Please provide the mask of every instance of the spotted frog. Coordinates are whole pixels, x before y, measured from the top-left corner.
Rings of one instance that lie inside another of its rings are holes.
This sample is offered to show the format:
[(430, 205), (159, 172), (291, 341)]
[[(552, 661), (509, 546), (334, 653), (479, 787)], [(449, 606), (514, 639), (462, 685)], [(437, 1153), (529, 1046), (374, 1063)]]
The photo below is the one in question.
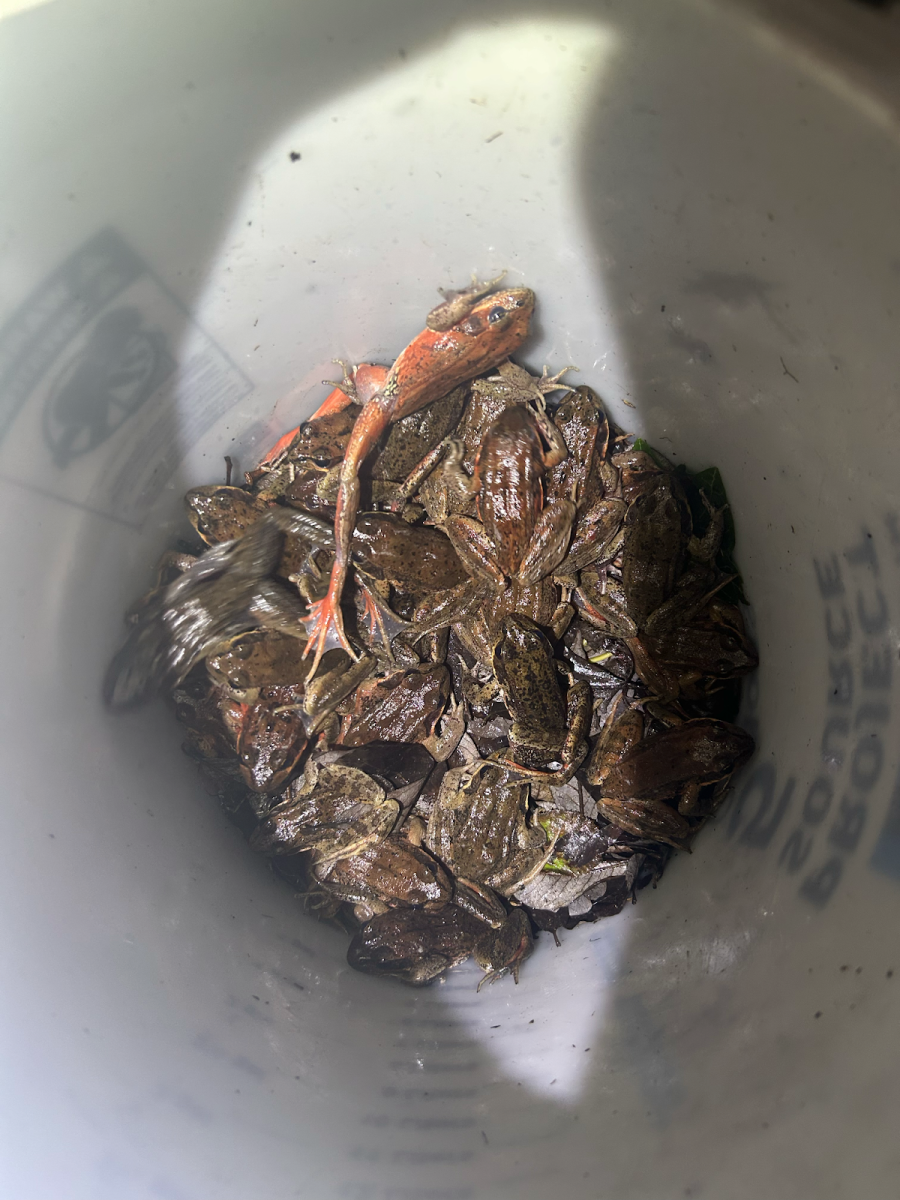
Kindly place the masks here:
[(332, 893), (351, 903), (381, 903), (391, 908), (403, 906), (441, 906), (452, 898), (453, 884), (445, 868), (425, 850), (392, 837), (370, 845), (358, 854), (316, 866), (313, 873), (319, 881), (327, 884)]
[(370, 974), (392, 977), (414, 986), (426, 985), (472, 954), (479, 940), (485, 933), (485, 925), (455, 904), (446, 904), (435, 910), (420, 908), (398, 908), (374, 917), (355, 934), (348, 949), (347, 960), (354, 969)]
[(552, 854), (557, 834), (528, 819), (529, 785), (514, 772), (501, 765), (488, 762), (450, 770), (444, 776), (438, 797), (429, 817), (426, 844), (458, 877), (485, 885), (506, 896), (539, 871)]
[(307, 764), (304, 776), (288, 786), (281, 801), (274, 805), (251, 836), (250, 845), (260, 852), (271, 855), (285, 855), (312, 850), (316, 864), (321, 865), (363, 853), (367, 847), (380, 842), (391, 832), (399, 814), (399, 806), (395, 800), (386, 798), (385, 791), (377, 782), (360, 770), (336, 764), (321, 766), (311, 759)]
[[(503, 619), (501, 636), (495, 648), (493, 658), (494, 671), (513, 720), (510, 736), (510, 766), (521, 765), (562, 783), (571, 777), (587, 753), (586, 737), (592, 715), (592, 698), (589, 685), (585, 681), (571, 682), (564, 700), (551, 645), (539, 627), (525, 616), (511, 615)], [(559, 766), (548, 770), (554, 762)]]
[(191, 523), (205, 543), (209, 546), (241, 537), (267, 510), (267, 504), (245, 489), (234, 486), (220, 486), (210, 485), (190, 489), (184, 497)]
[(758, 665), (758, 652), (746, 632), (740, 609), (735, 605), (725, 604), (714, 599), (699, 617), (658, 634), (646, 632), (628, 641), (639, 677), (664, 702), (683, 696), (695, 698), (755, 670)]
[(225, 689), (236, 699), (245, 703), (253, 703), (258, 699), (260, 689), (275, 686), (285, 686), (304, 682), (310, 664), (303, 656), (305, 641), (273, 630), (262, 629), (238, 635), (223, 650), (206, 658), (207, 671), (213, 683)]
[(299, 768), (307, 743), (307, 733), (299, 707), (303, 689), (302, 684), (294, 686), (280, 686), (261, 689), (258, 699), (248, 707), (241, 721), (237, 747), (244, 783), (254, 791), (269, 794), (281, 791)]
[(443, 526), (472, 579), (470, 583), (457, 585), (456, 592), (437, 593), (414, 612), (413, 627), (420, 632), (451, 623), (469, 652), (481, 661), (489, 664), (503, 617), (516, 611), (560, 634), (573, 610), (559, 603), (559, 591), (549, 575), (566, 554), (576, 507), (571, 500), (555, 499), (544, 505), (543, 478), (546, 467), (560, 461), (566, 455), (565, 442), (541, 406), (532, 408), (517, 404), (504, 410), (486, 432), (476, 463), (472, 484), (480, 520), (457, 515), (448, 517)]
[(355, 694), (352, 710), (343, 719), (339, 744), (350, 747), (363, 745), (371, 741), (422, 742), (427, 745), (446, 706), (451, 690), (450, 672), (445, 665), (424, 665), (393, 673), (383, 679), (371, 680), (360, 685)]

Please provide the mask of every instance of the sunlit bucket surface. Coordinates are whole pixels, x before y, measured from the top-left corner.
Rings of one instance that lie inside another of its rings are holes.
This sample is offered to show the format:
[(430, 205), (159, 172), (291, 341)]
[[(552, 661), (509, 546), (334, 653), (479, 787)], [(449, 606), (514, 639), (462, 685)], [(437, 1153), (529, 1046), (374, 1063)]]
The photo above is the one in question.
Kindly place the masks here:
[[(128, 12), (56, 1), (0, 22), (7, 135), (0, 361), (0, 480), (6, 619), (7, 931), (9, 1194), (19, 1197), (333, 1197), (345, 1200), (467, 1200), (480, 1197), (892, 1195), (894, 939), (900, 865), (895, 708), (900, 511), (894, 464), (898, 442), (896, 316), (900, 308), (896, 109), (812, 37), (802, 42), (733, 6), (633, 3), (534, 15), (523, 5), (448, 13), (327, 7)], [(540, 944), (521, 976), (475, 994), (474, 967), (420, 993), (350, 973), (342, 935), (311, 922), (230, 829), (179, 750), (179, 732), (162, 709), (112, 719), (99, 708), (99, 677), (156, 554), (181, 532), (185, 488), (220, 478), (226, 453), (242, 468), (322, 399), (334, 358), (387, 362), (418, 329), (440, 286), (463, 285), (473, 269), (536, 288), (539, 326), (522, 356), (531, 367), (575, 365), (622, 424), (693, 466), (719, 465), (727, 484), (763, 662), (743, 714), (761, 746), (721, 816), (632, 910)]]

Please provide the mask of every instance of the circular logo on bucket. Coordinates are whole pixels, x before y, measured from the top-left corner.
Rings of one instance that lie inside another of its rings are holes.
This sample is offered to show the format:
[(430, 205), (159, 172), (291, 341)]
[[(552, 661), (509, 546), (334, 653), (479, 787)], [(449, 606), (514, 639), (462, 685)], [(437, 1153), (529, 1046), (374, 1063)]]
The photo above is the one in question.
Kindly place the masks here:
[(164, 334), (143, 328), (141, 315), (135, 307), (120, 307), (104, 314), (97, 321), (85, 346), (65, 364), (49, 391), (43, 413), (44, 438), (58, 467), (65, 467), (74, 459), (91, 451), (108, 439), (145, 401), (174, 369), (175, 361), (166, 349)]

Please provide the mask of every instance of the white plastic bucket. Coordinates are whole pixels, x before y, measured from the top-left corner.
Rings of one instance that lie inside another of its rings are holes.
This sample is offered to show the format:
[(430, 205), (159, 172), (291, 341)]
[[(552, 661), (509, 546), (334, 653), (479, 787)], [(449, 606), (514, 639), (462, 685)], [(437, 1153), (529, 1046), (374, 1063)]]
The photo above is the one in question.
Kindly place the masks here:
[[(52, 0), (0, 20), (0, 111), (4, 125), (0, 299), (0, 555), (3, 589), (5, 1187), (10, 1200), (444, 1200), (639, 1197), (886, 1197), (896, 1195), (897, 1023), (900, 1012), (900, 796), (896, 745), (900, 534), (898, 369), (900, 270), (897, 19), (843, 3), (747, 5), (684, 0), (426, 5), (412, 3)], [(738, 527), (738, 555), (755, 615), (762, 665), (744, 706), (760, 747), (719, 820), (622, 916), (541, 941), (517, 988), (508, 978), (476, 995), (474, 967), (420, 992), (351, 972), (343, 936), (307, 918), (204, 793), (162, 706), (121, 717), (101, 709), (99, 680), (157, 555), (182, 530), (185, 488), (222, 478), (225, 453), (241, 467), (322, 399), (332, 357), (388, 362), (420, 327), (437, 289), (503, 270), (539, 294), (538, 327), (523, 356), (534, 367), (576, 364), (618, 420), (680, 460), (722, 468)]]

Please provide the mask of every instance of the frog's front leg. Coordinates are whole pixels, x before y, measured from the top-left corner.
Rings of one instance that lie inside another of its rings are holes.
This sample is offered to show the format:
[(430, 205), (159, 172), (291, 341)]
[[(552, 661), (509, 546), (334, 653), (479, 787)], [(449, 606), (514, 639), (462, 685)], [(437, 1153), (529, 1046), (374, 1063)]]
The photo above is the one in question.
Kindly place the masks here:
[(542, 395), (534, 400), (534, 414), (541, 433), (547, 444), (543, 457), (543, 465), (546, 472), (563, 461), (568, 457), (568, 448), (562, 433), (547, 413), (545, 400)]
[(691, 556), (705, 562), (712, 563), (719, 551), (724, 530), (724, 521), (727, 504), (719, 509), (714, 508), (702, 490), (700, 496), (709, 514), (710, 520), (707, 529), (702, 538), (692, 535), (688, 542), (688, 551)]
[(574, 503), (569, 500), (560, 499), (549, 501), (541, 512), (516, 573), (517, 580), (526, 584), (535, 584), (552, 573), (565, 557), (571, 536), (576, 510)]

